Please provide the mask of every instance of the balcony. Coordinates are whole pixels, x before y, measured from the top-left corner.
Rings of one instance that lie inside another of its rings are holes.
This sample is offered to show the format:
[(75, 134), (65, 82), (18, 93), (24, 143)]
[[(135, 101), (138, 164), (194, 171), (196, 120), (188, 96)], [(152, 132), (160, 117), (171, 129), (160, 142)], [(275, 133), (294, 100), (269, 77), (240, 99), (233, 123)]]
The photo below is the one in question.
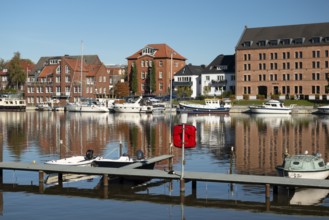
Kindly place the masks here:
[(208, 84), (211, 86), (225, 86), (227, 84), (227, 80), (210, 80), (212, 81)]
[(184, 86), (192, 86), (193, 85), (192, 81), (180, 82), (174, 81), (173, 83), (173, 87)]

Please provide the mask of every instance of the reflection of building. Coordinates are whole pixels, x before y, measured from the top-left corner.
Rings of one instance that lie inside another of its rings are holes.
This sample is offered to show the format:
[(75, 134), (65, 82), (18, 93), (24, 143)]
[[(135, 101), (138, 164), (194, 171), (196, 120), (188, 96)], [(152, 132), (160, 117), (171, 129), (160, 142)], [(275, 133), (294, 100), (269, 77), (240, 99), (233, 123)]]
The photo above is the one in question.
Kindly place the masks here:
[(319, 123), (313, 123), (313, 116), (293, 117), (281, 117), (277, 115), (273, 116), (275, 120), (275, 126), (273, 126), (273, 120), (269, 120), (269, 116), (265, 118), (235, 118), (235, 122), (236, 144), (236, 170), (240, 173), (248, 173), (249, 171), (258, 172), (261, 174), (265, 174), (275, 172), (275, 166), (282, 163), (283, 155), (286, 148), (290, 154), (304, 153), (306, 150), (310, 153), (319, 152), (323, 154), (326, 160), (329, 158), (329, 149), (325, 147), (328, 146), (329, 142), (328, 128), (323, 124)]

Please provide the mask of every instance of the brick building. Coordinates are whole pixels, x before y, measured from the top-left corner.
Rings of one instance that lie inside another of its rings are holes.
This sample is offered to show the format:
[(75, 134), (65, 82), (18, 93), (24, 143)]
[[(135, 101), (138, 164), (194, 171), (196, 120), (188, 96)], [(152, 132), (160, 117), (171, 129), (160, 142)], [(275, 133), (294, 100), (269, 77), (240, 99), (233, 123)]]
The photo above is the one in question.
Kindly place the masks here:
[(259, 95), (269, 99), (271, 95), (275, 95), (281, 99), (292, 98), (311, 99), (309, 100), (320, 99), (329, 100), (328, 82), (329, 64), (329, 23), (318, 23), (316, 24), (308, 24), (281, 26), (253, 28), (245, 28), (239, 41), (236, 47), (236, 95), (237, 99), (247, 98), (252, 99), (256, 99)]
[(48, 102), (53, 99), (60, 100), (60, 104), (64, 105), (67, 100), (73, 101), (77, 101), (81, 96), (86, 98), (109, 97), (109, 75), (106, 68), (97, 55), (87, 55), (82, 57), (80, 56), (65, 56), (41, 57), (40, 59), (33, 69), (29, 74), (25, 87), (26, 100), (29, 105), (35, 105), (44, 102)]
[[(185, 66), (186, 58), (182, 56), (166, 44), (149, 44), (132, 55), (126, 58), (128, 61), (128, 68), (129, 82), (131, 78), (130, 74), (132, 70), (134, 65), (136, 65), (137, 75), (138, 88), (136, 94), (137, 95), (147, 94), (150, 93), (158, 95), (165, 95), (170, 93), (170, 80), (173, 80), (173, 76), (170, 76), (171, 70), (173, 75), (179, 70)], [(150, 91), (147, 79), (148, 79), (148, 74), (152, 73), (152, 68), (155, 68), (155, 78), (156, 82), (155, 91)]]

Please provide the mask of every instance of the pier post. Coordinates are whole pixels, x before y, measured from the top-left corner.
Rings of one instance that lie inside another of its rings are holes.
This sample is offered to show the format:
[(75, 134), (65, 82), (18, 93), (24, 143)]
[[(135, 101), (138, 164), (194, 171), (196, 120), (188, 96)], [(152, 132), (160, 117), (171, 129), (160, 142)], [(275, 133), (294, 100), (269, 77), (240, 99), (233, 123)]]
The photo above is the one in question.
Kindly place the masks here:
[(39, 170), (39, 193), (43, 193), (44, 189), (44, 175), (45, 173), (41, 170)]
[(195, 199), (196, 198), (196, 194), (197, 194), (196, 190), (197, 186), (197, 182), (198, 181), (194, 180), (192, 182), (192, 195)]
[(0, 184), (3, 184), (3, 169), (0, 169)]
[(108, 175), (107, 174), (103, 174), (103, 185), (104, 187), (108, 187)]
[(180, 181), (180, 192), (184, 192), (185, 190), (185, 182), (184, 178), (181, 178)]
[(58, 173), (58, 182), (59, 186), (61, 186), (62, 188), (63, 184), (63, 173)]
[(267, 201), (265, 201), (266, 205), (266, 210), (269, 211), (270, 209), (270, 184), (266, 184), (265, 187), (265, 198), (266, 196), (265, 200)]

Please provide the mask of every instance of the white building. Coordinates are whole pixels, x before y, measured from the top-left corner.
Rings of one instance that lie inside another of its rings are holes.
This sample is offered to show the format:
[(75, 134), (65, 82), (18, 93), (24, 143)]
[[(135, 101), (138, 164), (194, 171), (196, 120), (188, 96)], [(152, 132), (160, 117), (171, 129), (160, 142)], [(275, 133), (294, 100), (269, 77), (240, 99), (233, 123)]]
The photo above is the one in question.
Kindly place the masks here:
[(201, 95), (206, 96), (221, 96), (225, 92), (231, 92), (233, 95), (235, 91), (235, 55), (218, 55), (205, 69), (201, 75), (200, 83), (200, 87)]

